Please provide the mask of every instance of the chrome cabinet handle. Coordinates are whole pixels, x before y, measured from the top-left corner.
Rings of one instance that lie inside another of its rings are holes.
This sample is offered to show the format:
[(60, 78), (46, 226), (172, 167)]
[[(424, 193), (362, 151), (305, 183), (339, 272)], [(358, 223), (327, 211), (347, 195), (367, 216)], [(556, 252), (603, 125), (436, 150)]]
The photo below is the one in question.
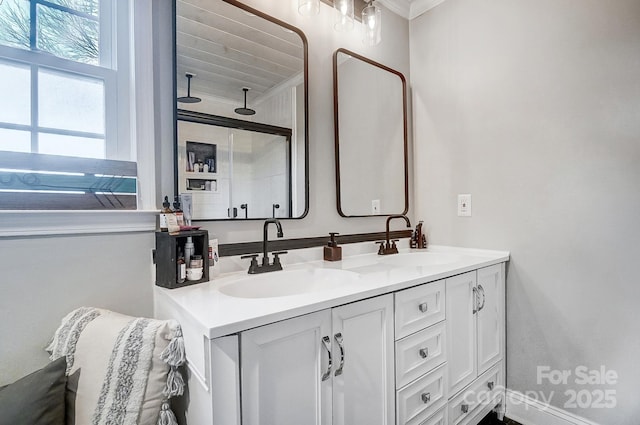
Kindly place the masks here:
[(424, 359), (426, 359), (428, 357), (429, 353), (428, 348), (426, 347), (419, 350), (419, 352), (420, 356)]
[(469, 405), (467, 404), (462, 404), (461, 406), (461, 410), (463, 414), (464, 414), (468, 413), (469, 407)]
[(477, 313), (479, 310), (477, 309), (478, 303), (478, 291), (476, 287), (473, 287), (472, 291), (473, 291), (474, 304), (473, 307), (473, 314)]
[(421, 399), (423, 403), (427, 404), (428, 403), (431, 401), (431, 397), (430, 393), (422, 393), (421, 395)]
[(418, 307), (420, 311), (420, 312), (425, 313), (428, 311), (428, 304), (426, 303), (420, 303)]
[(478, 293), (482, 292), (482, 303), (478, 309), (478, 311), (480, 311), (484, 308), (485, 304), (485, 291), (482, 285), (478, 285)]
[(345, 359), (345, 352), (343, 344), (343, 338), (341, 333), (334, 334), (334, 338), (338, 344), (340, 351), (340, 363), (338, 368), (335, 372), (335, 376), (340, 376), (343, 372), (344, 365)]
[(327, 352), (328, 356), (328, 363), (327, 370), (323, 373), (322, 377), (322, 381), (326, 380), (330, 377), (331, 373), (332, 363), (331, 342), (330, 338), (327, 336), (323, 336), (322, 341), (323, 345)]
[(487, 385), (489, 389), (489, 390), (493, 390), (494, 386), (494, 383), (495, 382), (491, 381), (487, 383)]

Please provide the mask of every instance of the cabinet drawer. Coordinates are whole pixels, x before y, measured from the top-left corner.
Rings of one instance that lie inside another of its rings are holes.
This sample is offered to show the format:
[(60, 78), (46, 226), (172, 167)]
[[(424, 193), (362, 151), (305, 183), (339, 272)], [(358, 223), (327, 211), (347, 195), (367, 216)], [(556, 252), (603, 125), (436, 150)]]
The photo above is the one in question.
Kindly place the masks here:
[(445, 281), (441, 280), (401, 291), (395, 294), (395, 329), (396, 339), (400, 339), (404, 337), (441, 321), (445, 319)]
[(445, 405), (444, 407), (439, 410), (425, 421), (419, 423), (419, 425), (448, 425), (447, 414), (447, 409)]
[(397, 425), (419, 425), (428, 418), (445, 403), (447, 399), (446, 392), (446, 363), (430, 373), (397, 391)]
[(395, 346), (396, 366), (396, 387), (400, 388), (413, 381), (446, 361), (446, 330), (445, 321), (440, 323), (406, 337), (396, 342)]
[(498, 364), (482, 375), (469, 386), (456, 396), (449, 402), (448, 413), (450, 424), (455, 425), (465, 423), (467, 418), (473, 417), (476, 411), (481, 410), (481, 407), (491, 403), (504, 392), (502, 376), (502, 362)]

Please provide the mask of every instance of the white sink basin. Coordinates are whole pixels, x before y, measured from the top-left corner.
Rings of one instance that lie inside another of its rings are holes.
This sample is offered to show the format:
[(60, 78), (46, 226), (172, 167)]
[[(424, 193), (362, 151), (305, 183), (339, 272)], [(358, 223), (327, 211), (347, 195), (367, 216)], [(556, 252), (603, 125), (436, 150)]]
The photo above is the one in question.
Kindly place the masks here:
[(335, 289), (359, 279), (359, 274), (353, 272), (337, 269), (303, 269), (301, 270), (288, 270), (248, 276), (229, 283), (219, 288), (220, 292), (226, 295), (239, 298), (268, 298), (298, 295)]
[(460, 260), (460, 256), (456, 254), (437, 252), (412, 252), (408, 253), (393, 254), (385, 256), (380, 256), (378, 262), (387, 265), (403, 267), (424, 267), (437, 266), (455, 263)]

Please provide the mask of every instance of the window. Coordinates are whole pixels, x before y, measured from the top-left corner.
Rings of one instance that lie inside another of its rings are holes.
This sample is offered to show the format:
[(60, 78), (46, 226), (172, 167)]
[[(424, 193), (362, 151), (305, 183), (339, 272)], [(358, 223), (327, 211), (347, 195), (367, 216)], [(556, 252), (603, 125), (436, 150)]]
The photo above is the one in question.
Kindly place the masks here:
[(129, 2), (121, 0), (0, 0), (0, 129), (0, 209), (136, 209), (136, 167), (129, 127)]

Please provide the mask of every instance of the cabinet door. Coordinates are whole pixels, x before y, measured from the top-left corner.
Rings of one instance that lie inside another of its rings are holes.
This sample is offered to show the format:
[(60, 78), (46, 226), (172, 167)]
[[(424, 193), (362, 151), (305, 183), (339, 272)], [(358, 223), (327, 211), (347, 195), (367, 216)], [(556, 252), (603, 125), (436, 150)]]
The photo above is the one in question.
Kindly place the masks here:
[(242, 372), (242, 421), (244, 425), (331, 425), (331, 379), (321, 380), (328, 367), (328, 353), (323, 342), (323, 336), (331, 337), (331, 314), (329, 310), (319, 312), (249, 330), (241, 334)]
[(447, 358), (449, 374), (449, 396), (453, 396), (477, 377), (476, 352), (476, 321), (475, 306), (476, 298), (475, 294), (476, 278), (476, 272), (474, 271), (446, 279), (446, 313), (447, 335)]
[(333, 425), (352, 425), (356, 424), (379, 425), (393, 425), (395, 414), (394, 391), (394, 346), (393, 323), (393, 296), (390, 294), (332, 309), (334, 374), (333, 381)]
[(502, 358), (504, 338), (504, 307), (505, 303), (504, 292), (504, 282), (503, 263), (477, 270), (477, 287), (479, 299), (479, 310), (477, 314), (477, 330), (478, 334), (477, 351), (478, 374), (482, 374)]

